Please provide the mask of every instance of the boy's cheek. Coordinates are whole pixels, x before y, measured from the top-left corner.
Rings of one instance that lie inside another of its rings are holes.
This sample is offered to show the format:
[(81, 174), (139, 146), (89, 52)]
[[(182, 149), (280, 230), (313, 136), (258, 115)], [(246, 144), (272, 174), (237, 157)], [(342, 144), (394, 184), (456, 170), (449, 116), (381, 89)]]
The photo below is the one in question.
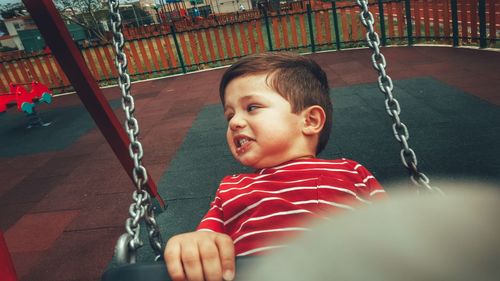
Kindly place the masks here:
[(232, 140), (227, 139), (227, 144), (228, 148), (232, 151), (234, 150), (234, 142), (233, 144)]
[(232, 145), (233, 143), (232, 138), (229, 134), (228, 132), (226, 135), (226, 141), (229, 148), (232, 149)]

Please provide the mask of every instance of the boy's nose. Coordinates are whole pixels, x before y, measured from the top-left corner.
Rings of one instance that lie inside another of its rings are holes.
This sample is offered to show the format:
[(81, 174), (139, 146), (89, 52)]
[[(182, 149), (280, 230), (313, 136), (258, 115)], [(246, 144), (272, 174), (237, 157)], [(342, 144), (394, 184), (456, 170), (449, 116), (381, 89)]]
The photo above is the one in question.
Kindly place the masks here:
[(232, 131), (236, 131), (244, 127), (245, 125), (246, 124), (244, 119), (236, 115), (234, 115), (229, 122), (229, 126)]

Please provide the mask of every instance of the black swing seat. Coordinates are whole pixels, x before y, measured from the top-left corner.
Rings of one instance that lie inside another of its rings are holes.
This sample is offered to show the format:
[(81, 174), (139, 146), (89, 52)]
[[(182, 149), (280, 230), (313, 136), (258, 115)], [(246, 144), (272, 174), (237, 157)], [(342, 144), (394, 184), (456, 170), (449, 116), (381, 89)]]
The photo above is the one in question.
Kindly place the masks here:
[[(103, 275), (101, 281), (169, 281), (171, 280), (167, 272), (167, 268), (163, 262), (154, 262), (150, 263), (139, 263), (124, 265), (113, 268), (108, 269)], [(236, 260), (236, 266), (239, 273), (241, 268), (246, 268), (251, 263), (254, 258), (248, 257), (238, 257)], [(238, 276), (241, 281), (243, 276)]]
[(165, 281), (170, 280), (167, 271), (165, 264), (160, 262), (156, 263), (138, 263), (125, 265), (109, 269), (104, 273), (101, 280), (104, 281), (138, 281), (142, 280), (157, 281)]

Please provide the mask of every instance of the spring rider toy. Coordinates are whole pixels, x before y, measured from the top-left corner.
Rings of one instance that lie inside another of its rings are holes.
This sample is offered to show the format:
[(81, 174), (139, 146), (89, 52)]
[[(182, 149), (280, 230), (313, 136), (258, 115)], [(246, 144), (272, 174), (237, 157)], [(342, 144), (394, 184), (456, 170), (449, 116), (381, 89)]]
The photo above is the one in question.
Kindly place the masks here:
[[(17, 106), (18, 111), (24, 112), (28, 118), (29, 122), (27, 128), (42, 127), (50, 126), (51, 122), (45, 123), (37, 113), (35, 109), (36, 105), (42, 102), (49, 104), (52, 102), (52, 91), (50, 91), (48, 87), (41, 83), (33, 80), (30, 84), (19, 84), (9, 83), (10, 93), (0, 93), (0, 113), (4, 113), (9, 107)], [(25, 85), (31, 85), (29, 93), (24, 86)]]

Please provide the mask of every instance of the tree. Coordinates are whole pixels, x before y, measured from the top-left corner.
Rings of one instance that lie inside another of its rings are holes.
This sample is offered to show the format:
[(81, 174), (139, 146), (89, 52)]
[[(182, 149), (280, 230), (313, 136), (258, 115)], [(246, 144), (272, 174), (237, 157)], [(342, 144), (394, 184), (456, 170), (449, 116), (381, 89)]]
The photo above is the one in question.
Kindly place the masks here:
[(108, 11), (106, 6), (99, 0), (55, 0), (55, 3), (60, 12), (63, 19), (79, 25), (85, 29), (91, 38), (96, 38), (102, 41), (106, 42), (105, 30), (102, 24), (108, 22)]
[[(56, 5), (60, 11), (63, 18), (79, 25), (87, 30), (91, 37), (95, 37), (102, 41), (107, 41), (106, 33), (104, 28), (103, 23), (109, 24), (109, 10), (105, 2), (98, 0), (55, 0)], [(133, 26), (137, 26), (145, 24), (150, 24), (152, 21), (151, 16), (142, 8), (134, 5), (132, 9), (124, 5), (120, 9), (123, 23), (132, 23)]]
[(129, 25), (136, 27), (143, 25), (147, 25), (152, 23), (152, 18), (150, 14), (139, 6), (135, 6), (129, 5), (131, 6), (120, 6), (120, 12), (122, 19), (123, 23)]
[(126, 6), (120, 6), (120, 15), (121, 13), (123, 23), (129, 25), (137, 27), (143, 25), (151, 24), (152, 20), (151, 15), (140, 7), (133, 5), (135, 6), (130, 5), (130, 7)]
[(12, 18), (12, 17), (21, 16), (27, 14), (27, 13), (24, 6), (21, 2), (17, 3), (14, 3), (0, 4), (0, 14), (3, 19)]

